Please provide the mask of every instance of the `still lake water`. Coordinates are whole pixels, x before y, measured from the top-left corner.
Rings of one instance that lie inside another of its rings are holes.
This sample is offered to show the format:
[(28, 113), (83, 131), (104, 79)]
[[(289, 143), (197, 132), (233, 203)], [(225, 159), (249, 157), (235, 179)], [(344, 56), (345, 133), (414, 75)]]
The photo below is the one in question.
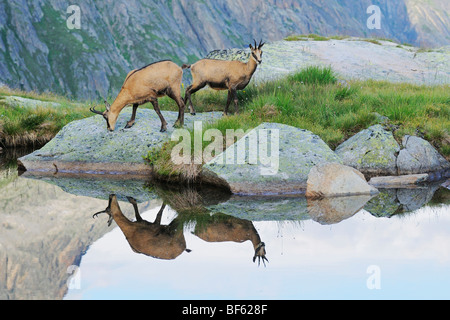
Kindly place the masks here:
[[(264, 198), (231, 197), (216, 190), (171, 189), (139, 180), (124, 180), (112, 177), (33, 176), (26, 173), (18, 177), (14, 159), (21, 154), (2, 154), (0, 176), (0, 299), (207, 299), (264, 299), (268, 300), (315, 299), (450, 299), (450, 191), (438, 185), (414, 189), (384, 190), (375, 198), (354, 197), (330, 201), (307, 201), (304, 197)], [(122, 213), (116, 213), (111, 219), (107, 213), (92, 216), (108, 207), (110, 199), (117, 199)], [(254, 249), (260, 242), (264, 242), (268, 261), (253, 261)], [(132, 198), (142, 219), (149, 222), (145, 227), (135, 228), (136, 217)]]

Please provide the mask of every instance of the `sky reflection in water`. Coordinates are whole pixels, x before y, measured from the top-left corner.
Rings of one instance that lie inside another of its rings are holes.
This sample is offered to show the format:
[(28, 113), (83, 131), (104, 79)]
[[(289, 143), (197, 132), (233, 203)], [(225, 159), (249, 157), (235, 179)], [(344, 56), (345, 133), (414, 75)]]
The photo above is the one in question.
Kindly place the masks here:
[[(304, 299), (450, 299), (450, 277), (448, 273), (450, 265), (450, 205), (427, 206), (413, 213), (389, 218), (377, 218), (364, 210), (338, 224), (322, 225), (312, 220), (294, 221), (262, 221), (253, 223), (265, 245), (269, 262), (266, 267), (252, 262), (253, 247), (251, 242), (237, 243), (232, 242), (208, 243), (193, 234), (193, 225), (186, 227), (184, 231), (187, 247), (191, 252), (185, 252), (176, 259), (169, 261), (157, 259), (133, 252), (120, 229), (116, 227), (92, 245), (81, 260), (79, 279), (80, 288), (70, 289), (64, 298), (72, 299)], [(367, 283), (372, 274), (367, 272), (370, 266), (376, 266), (380, 272), (380, 289), (369, 289)], [(169, 224), (177, 214), (168, 206), (164, 212), (162, 224)], [(144, 219), (153, 222), (159, 209), (155, 208), (141, 214)], [(106, 223), (107, 218), (103, 216), (98, 223)]]

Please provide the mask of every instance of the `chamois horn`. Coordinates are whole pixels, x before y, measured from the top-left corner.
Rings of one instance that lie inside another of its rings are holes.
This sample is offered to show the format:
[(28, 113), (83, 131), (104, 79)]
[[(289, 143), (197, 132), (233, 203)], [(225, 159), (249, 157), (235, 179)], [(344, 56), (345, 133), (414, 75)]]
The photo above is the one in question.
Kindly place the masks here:
[(96, 114), (103, 115), (103, 113), (99, 111), (96, 110), (95, 107), (91, 107), (90, 110), (92, 113)]
[(265, 42), (263, 44), (262, 40), (262, 38), (258, 46), (258, 49), (260, 49), (264, 46)]

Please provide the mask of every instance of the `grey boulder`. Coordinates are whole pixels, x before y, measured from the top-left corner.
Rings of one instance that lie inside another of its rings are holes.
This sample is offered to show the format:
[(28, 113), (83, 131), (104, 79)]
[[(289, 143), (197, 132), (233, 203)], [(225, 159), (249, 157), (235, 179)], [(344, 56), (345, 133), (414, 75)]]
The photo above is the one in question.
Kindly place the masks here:
[(237, 142), (203, 166), (201, 177), (204, 182), (225, 187), (235, 194), (254, 195), (267, 195), (297, 193), (305, 192), (309, 171), (316, 165), (323, 162), (341, 162), (338, 156), (329, 148), (327, 144), (316, 135), (306, 130), (276, 123), (264, 123), (251, 131)]

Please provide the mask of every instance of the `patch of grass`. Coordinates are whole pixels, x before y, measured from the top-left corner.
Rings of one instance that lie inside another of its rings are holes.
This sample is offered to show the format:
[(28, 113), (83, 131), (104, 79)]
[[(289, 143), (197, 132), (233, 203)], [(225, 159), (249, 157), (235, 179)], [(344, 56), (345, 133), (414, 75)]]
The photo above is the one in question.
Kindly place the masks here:
[(0, 88), (0, 97), (11, 95), (43, 101), (57, 102), (61, 105), (57, 107), (36, 107), (10, 106), (0, 100), (0, 145), (3, 147), (17, 147), (36, 146), (43, 145), (51, 139), (69, 122), (91, 116), (88, 104), (81, 104), (75, 103), (65, 98), (50, 94), (39, 94), (32, 92), (27, 93), (15, 90), (12, 91), (5, 88)]
[[(337, 76), (331, 68), (312, 66), (284, 78), (257, 84), (251, 84), (244, 90), (238, 92), (239, 104), (239, 113), (229, 115), (204, 128), (217, 128), (225, 137), (226, 129), (241, 129), (245, 131), (256, 127), (263, 122), (276, 122), (308, 130), (318, 135), (333, 149), (341, 143), (358, 132), (378, 123), (382, 123), (386, 129), (391, 130), (399, 143), (405, 134), (421, 136), (429, 141), (448, 159), (450, 158), (450, 99), (448, 95), (449, 86), (422, 86), (404, 83), (392, 83), (384, 81), (355, 81), (343, 82), (337, 81)], [(196, 112), (215, 111), (223, 111), (227, 98), (227, 93), (204, 89), (193, 95)], [(161, 167), (161, 173), (176, 175), (177, 171), (170, 164), (170, 154), (171, 146), (169, 142), (161, 155), (158, 150), (153, 150), (150, 157), (157, 168)], [(229, 108), (234, 111), (233, 105)]]
[(284, 40), (289, 41), (306, 41), (310, 40), (319, 41), (326, 41), (330, 40), (330, 37), (327, 37), (315, 34), (309, 34), (307, 35), (292, 35), (285, 38)]
[(335, 73), (331, 67), (309, 66), (304, 69), (287, 77), (290, 82), (298, 82), (303, 83), (309, 85), (324, 85), (333, 84), (337, 82), (337, 77)]
[(323, 36), (315, 34), (308, 34), (306, 35), (303, 34), (299, 35), (291, 35), (285, 38), (284, 39), (284, 40), (289, 41), (307, 41), (309, 40), (318, 41), (341, 40), (349, 38), (349, 36), (341, 35), (327, 36)]

